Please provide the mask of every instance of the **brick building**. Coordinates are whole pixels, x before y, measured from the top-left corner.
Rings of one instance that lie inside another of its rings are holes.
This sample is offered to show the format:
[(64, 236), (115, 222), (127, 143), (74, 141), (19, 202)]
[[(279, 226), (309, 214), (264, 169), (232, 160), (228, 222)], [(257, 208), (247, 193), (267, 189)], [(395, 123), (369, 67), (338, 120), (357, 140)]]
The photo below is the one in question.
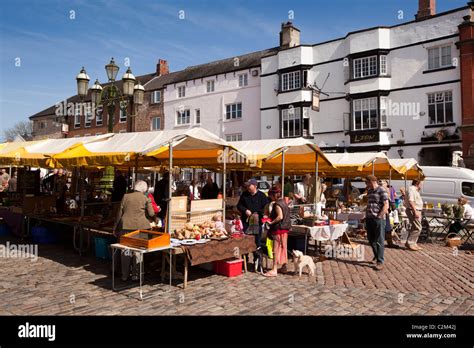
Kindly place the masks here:
[[(134, 121), (134, 131), (141, 132), (139, 131), (162, 130), (164, 126), (164, 111), (163, 88), (162, 82), (168, 80), (169, 74), (169, 69), (167, 61), (160, 59), (157, 64), (155, 76), (147, 82), (143, 84), (145, 88), (144, 100), (138, 111)], [(151, 85), (152, 81), (156, 81), (156, 85)]]
[[(33, 124), (33, 139), (38, 140), (48, 138), (76, 137), (94, 135), (98, 135), (108, 133), (108, 113), (99, 108), (96, 117), (92, 117), (91, 106), (91, 96), (89, 92), (82, 102), (78, 95), (73, 96), (57, 104), (47, 108), (29, 117)], [(158, 94), (153, 91), (145, 91), (144, 105), (140, 105), (134, 116), (134, 105), (131, 97), (125, 114), (117, 104), (114, 111), (113, 133), (140, 131), (148, 131), (154, 129), (152, 117), (159, 117), (163, 120), (163, 107), (162, 98), (156, 99)], [(137, 83), (145, 85), (154, 78), (167, 74), (169, 71), (167, 62), (160, 59), (154, 73), (138, 76), (136, 77)], [(122, 91), (122, 80), (116, 80), (116, 86)], [(105, 87), (108, 83), (102, 85)], [(162, 129), (161, 126), (157, 129)]]

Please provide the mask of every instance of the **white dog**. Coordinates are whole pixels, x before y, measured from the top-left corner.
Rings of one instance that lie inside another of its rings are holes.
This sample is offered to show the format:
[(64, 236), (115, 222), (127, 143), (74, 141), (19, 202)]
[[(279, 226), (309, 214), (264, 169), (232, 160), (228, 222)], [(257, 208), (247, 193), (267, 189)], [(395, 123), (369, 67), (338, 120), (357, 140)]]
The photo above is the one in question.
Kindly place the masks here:
[(293, 249), (292, 254), (294, 258), (295, 268), (295, 272), (297, 268), (299, 272), (299, 276), (301, 277), (303, 269), (307, 266), (309, 269), (309, 275), (314, 277), (315, 273), (316, 266), (312, 258), (312, 257), (303, 254), (300, 250), (294, 250)]

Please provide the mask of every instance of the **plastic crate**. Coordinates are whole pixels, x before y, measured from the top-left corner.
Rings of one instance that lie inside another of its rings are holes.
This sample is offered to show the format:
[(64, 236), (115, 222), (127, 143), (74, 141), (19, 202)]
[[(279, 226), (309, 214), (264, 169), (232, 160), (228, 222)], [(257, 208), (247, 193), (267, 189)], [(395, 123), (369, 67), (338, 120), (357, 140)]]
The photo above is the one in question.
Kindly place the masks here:
[(57, 235), (54, 231), (50, 230), (45, 227), (41, 226), (37, 226), (32, 228), (31, 234), (33, 242), (37, 244), (53, 244), (57, 243)]
[(110, 246), (114, 241), (112, 238), (108, 237), (95, 236), (94, 238), (95, 252), (96, 257), (102, 259), (107, 260), (112, 260)]
[(10, 235), (10, 228), (4, 223), (0, 223), (0, 236), (6, 236)]
[(216, 274), (223, 275), (229, 277), (233, 277), (241, 275), (242, 273), (243, 260), (241, 259), (236, 259), (234, 260), (229, 260), (215, 261), (214, 264), (214, 270)]

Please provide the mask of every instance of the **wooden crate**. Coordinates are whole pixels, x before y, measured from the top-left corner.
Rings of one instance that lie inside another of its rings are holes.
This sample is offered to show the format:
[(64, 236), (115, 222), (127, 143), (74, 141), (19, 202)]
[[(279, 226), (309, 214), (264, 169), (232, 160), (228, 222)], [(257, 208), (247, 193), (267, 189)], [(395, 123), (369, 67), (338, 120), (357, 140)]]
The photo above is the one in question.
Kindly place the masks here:
[[(170, 231), (172, 232), (177, 229), (183, 229), (188, 220), (188, 215), (187, 211), (188, 203), (188, 196), (181, 196), (179, 197), (172, 197), (171, 202), (171, 224)], [(165, 226), (168, 226), (166, 222), (165, 220)]]
[(166, 233), (150, 231), (146, 230), (137, 230), (121, 236), (120, 240), (120, 244), (135, 248), (153, 249), (168, 246), (170, 245), (170, 234)]
[(213, 216), (220, 212), (222, 213), (223, 209), (223, 199), (211, 199), (209, 200), (197, 200), (191, 201), (190, 222), (194, 224), (199, 224), (204, 222), (207, 220), (211, 220)]

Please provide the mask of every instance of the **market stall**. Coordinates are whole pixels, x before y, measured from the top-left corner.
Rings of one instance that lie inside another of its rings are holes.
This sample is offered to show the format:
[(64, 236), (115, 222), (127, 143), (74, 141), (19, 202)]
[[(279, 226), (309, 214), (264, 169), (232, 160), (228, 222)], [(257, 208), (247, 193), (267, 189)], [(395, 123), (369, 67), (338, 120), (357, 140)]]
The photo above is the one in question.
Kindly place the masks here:
[[(88, 247), (91, 232), (112, 233), (101, 228), (105, 216), (86, 213), (86, 204), (84, 200), (83, 175), (89, 169), (110, 166), (117, 168), (132, 168), (136, 174), (143, 167), (160, 168), (172, 173), (175, 167), (209, 169), (222, 174), (222, 197), (212, 200), (190, 201), (187, 197), (172, 196), (172, 180), (168, 180), (169, 191), (165, 231), (171, 234), (171, 251), (162, 255), (171, 267), (171, 254), (184, 255), (185, 287), (187, 282), (188, 267), (229, 258), (240, 258), (256, 249), (253, 237), (243, 236), (232, 236), (226, 228), (226, 175), (230, 170), (249, 171), (256, 173), (276, 174), (281, 176), (281, 185), (284, 185), (285, 175), (314, 173), (312, 180), (318, 193), (320, 177), (361, 177), (371, 174), (387, 178), (401, 178), (421, 176), (419, 168), (413, 161), (400, 161), (388, 159), (384, 153), (325, 154), (312, 142), (304, 138), (226, 142), (213, 134), (202, 129), (191, 129), (186, 131), (175, 130), (137, 133), (107, 134), (102, 136), (7, 144), (0, 144), (0, 163), (42, 167), (75, 169), (80, 173), (78, 189), (81, 205), (72, 216), (52, 216), (46, 212), (47, 208), (36, 209), (34, 214), (29, 215), (29, 221), (35, 219), (74, 227), (74, 245), (80, 253)], [(357, 215), (358, 219), (363, 219), (361, 211), (342, 211), (338, 219), (336, 214), (332, 220), (326, 215), (319, 217), (316, 213), (317, 193), (314, 200), (302, 205), (307, 226), (295, 226), (294, 230), (302, 229), (306, 235), (317, 241), (330, 241), (340, 238), (348, 229), (346, 221)], [(79, 238), (79, 246), (76, 241), (76, 234)], [(37, 214), (38, 209), (44, 214)]]

